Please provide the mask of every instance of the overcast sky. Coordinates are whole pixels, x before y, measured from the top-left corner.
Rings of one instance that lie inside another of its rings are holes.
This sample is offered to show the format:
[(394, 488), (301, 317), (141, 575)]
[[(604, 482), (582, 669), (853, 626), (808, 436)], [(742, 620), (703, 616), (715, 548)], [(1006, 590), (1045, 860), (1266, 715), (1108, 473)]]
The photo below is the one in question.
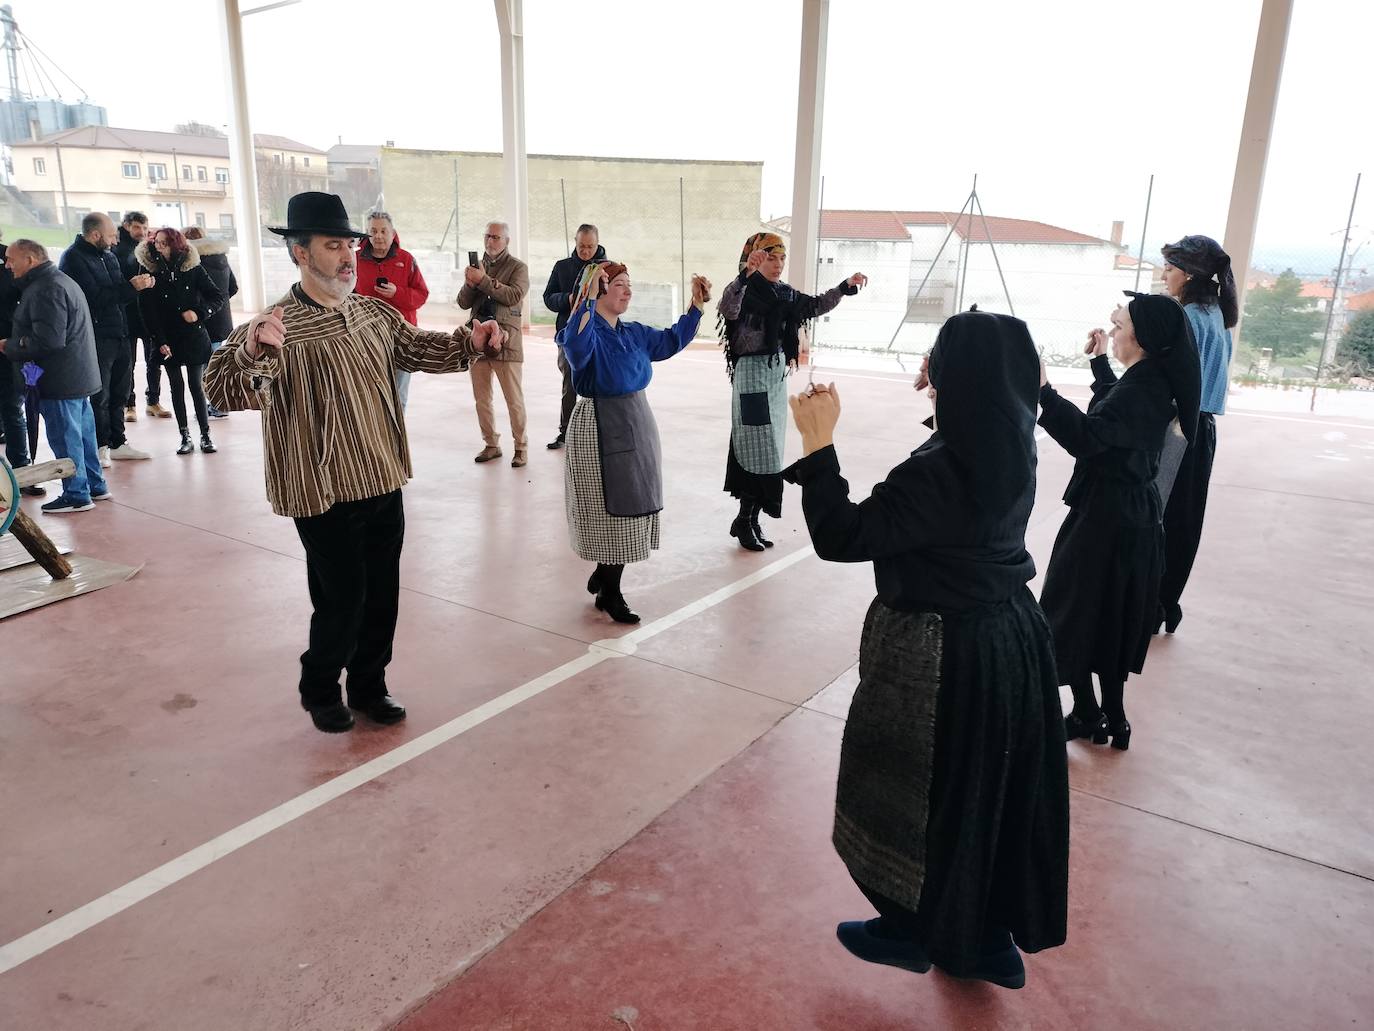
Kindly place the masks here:
[[(960, 0), (831, 0), (823, 162), (827, 207), (958, 209), (976, 171), (987, 213), (1041, 220), (1105, 236), (1113, 219), (1125, 220), (1127, 241), (1139, 240), (1148, 177), (1156, 174), (1149, 243), (1195, 231), (1222, 237), (1260, 6), (1259, 0), (1046, 0)], [(529, 152), (764, 161), (763, 217), (790, 212), (800, 14), (797, 0), (649, 0), (613, 5), (525, 0)], [(500, 71), (495, 15), (489, 0), (378, 4), (375, 0), (305, 0), (297, 6), (253, 15), (245, 20), (253, 126), (325, 148), (337, 141), (499, 151), (501, 147)], [(1356, 171), (1374, 171), (1370, 43), (1374, 38), (1374, 1), (1296, 0), (1259, 236), (1260, 250), (1334, 266)], [(147, 5), (94, 0), (10, 0), (21, 28), (108, 111), (111, 125), (165, 129), (190, 118), (223, 125), (228, 115), (215, 0)], [(1369, 182), (1356, 222), (1374, 228), (1374, 182)], [(1363, 252), (1374, 266), (1374, 241)]]

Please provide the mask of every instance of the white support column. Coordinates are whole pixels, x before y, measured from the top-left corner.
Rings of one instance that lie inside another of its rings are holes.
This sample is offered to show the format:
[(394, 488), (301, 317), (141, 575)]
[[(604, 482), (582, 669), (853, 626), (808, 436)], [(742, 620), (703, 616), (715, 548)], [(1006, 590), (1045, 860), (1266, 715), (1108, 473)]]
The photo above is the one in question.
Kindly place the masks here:
[[(510, 226), (510, 250), (517, 257), (528, 263), (529, 253), (528, 173), (525, 134), (525, 89), (523, 31), (523, 0), (494, 0), (501, 44), (505, 220)], [(528, 327), (530, 306), (527, 300), (523, 310), (522, 322)]]
[[(1293, 0), (1263, 0), (1223, 245), (1231, 257), (1242, 311), (1244, 307), (1245, 284), (1253, 252), (1258, 215), (1292, 12)], [(1234, 330), (1238, 339), (1241, 326)]]
[(816, 293), (816, 266), (819, 219), (822, 131), (828, 27), (829, 0), (802, 0), (803, 18), (801, 39), (793, 201), (788, 261), (788, 282), (801, 292)]
[(229, 138), (231, 189), (233, 193), (235, 226), (238, 245), (238, 278), (242, 291), (244, 309), (253, 314), (265, 308), (265, 290), (262, 259), (262, 240), (253, 138), (250, 124), (240, 9), (238, 0), (220, 0), (219, 9), (230, 104)]

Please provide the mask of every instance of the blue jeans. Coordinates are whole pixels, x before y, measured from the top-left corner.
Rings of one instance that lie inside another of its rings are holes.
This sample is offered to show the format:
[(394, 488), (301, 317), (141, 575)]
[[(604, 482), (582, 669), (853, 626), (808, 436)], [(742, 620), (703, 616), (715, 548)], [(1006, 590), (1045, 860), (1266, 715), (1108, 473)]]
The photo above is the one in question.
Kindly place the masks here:
[(412, 374), (408, 371), (396, 370), (395, 375), (395, 379), (397, 391), (403, 412), (407, 406), (408, 396), (408, 392)]
[(73, 475), (63, 480), (63, 498), (74, 503), (85, 504), (91, 500), (91, 495), (107, 493), (108, 488), (100, 465), (94, 416), (89, 397), (69, 400), (41, 400), (40, 411), (47, 430), (48, 442), (56, 458), (72, 458), (76, 468)]

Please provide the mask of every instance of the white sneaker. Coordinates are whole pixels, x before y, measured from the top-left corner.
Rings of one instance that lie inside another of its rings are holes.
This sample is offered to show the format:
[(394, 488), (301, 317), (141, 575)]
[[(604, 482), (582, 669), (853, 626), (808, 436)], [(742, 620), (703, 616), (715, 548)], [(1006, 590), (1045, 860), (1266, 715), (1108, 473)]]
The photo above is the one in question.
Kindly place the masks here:
[(125, 461), (132, 460), (147, 460), (151, 458), (151, 455), (135, 448), (131, 444), (126, 441), (122, 446), (109, 452), (109, 457), (115, 460)]
[(111, 456), (111, 449), (107, 446), (101, 446), (99, 449), (99, 460), (102, 468), (108, 468), (112, 465)]

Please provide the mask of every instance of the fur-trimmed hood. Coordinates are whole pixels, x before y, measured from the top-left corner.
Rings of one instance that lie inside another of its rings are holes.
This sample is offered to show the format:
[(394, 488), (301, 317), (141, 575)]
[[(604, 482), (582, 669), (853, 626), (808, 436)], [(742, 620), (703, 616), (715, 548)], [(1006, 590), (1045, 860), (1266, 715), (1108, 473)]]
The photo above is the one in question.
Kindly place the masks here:
[(209, 255), (227, 255), (230, 246), (227, 241), (204, 238), (196, 241), (188, 241), (202, 257)]
[[(152, 247), (150, 238), (139, 243), (134, 252), (135, 259), (141, 267), (149, 272), (155, 273), (159, 267), (167, 267)], [(188, 241), (188, 253), (183, 263), (175, 271), (182, 272), (188, 271), (200, 264), (200, 255), (196, 243)]]

